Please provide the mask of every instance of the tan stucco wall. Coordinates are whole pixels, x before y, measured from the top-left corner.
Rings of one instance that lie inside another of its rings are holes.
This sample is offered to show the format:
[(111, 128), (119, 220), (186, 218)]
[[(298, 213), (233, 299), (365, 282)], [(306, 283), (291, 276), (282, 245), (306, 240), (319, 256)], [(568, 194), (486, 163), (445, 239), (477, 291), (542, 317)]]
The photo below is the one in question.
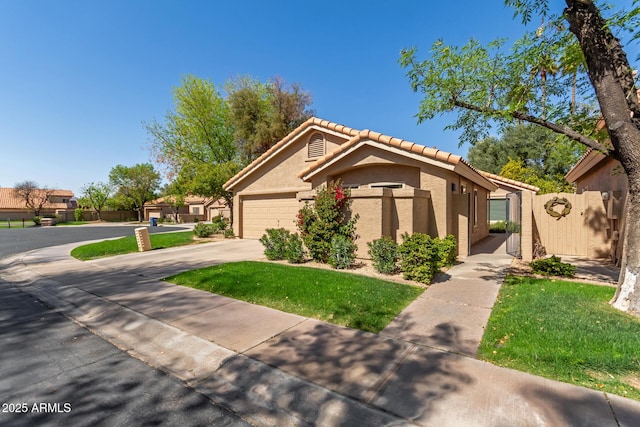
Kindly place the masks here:
[(426, 232), (429, 220), (427, 207), (429, 203), (429, 192), (417, 189), (399, 189), (378, 188), (374, 189), (351, 190), (352, 205), (351, 206), (352, 214), (359, 215), (356, 227), (358, 251), (357, 255), (361, 258), (369, 258), (367, 243), (384, 236), (389, 236), (397, 242), (402, 243), (401, 235), (405, 233), (412, 234), (416, 232)]
[(576, 181), (576, 192), (579, 194), (588, 191), (621, 191), (626, 192), (628, 183), (627, 177), (622, 170), (619, 162), (611, 158), (606, 158), (590, 170)]

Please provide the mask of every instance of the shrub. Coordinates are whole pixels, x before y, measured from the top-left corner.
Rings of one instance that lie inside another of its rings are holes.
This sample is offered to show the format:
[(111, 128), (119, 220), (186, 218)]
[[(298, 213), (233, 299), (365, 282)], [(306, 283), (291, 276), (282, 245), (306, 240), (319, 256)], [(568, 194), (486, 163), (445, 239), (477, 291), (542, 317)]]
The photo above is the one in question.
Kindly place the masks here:
[(302, 239), (312, 258), (317, 261), (327, 263), (331, 249), (331, 242), (334, 236), (340, 235), (352, 241), (356, 239), (355, 230), (355, 224), (358, 219), (358, 215), (351, 215), (350, 208), (350, 190), (344, 188), (339, 181), (330, 183), (328, 187), (318, 189), (313, 205), (306, 203), (297, 216), (297, 226)]
[(434, 243), (436, 243), (438, 250), (438, 255), (439, 259), (438, 268), (447, 267), (454, 265), (457, 259), (457, 242), (455, 236), (451, 235), (447, 235), (444, 239), (434, 239)]
[(265, 248), (264, 253), (268, 260), (281, 260), (285, 258), (287, 243), (290, 237), (290, 232), (283, 228), (278, 228), (276, 229), (265, 229), (266, 233), (259, 239)]
[(506, 231), (506, 225), (505, 221), (500, 221), (490, 224), (490, 232), (497, 233), (505, 233)]
[(34, 224), (38, 226), (41, 225), (41, 217), (39, 216), (34, 216), (33, 219)]
[(84, 210), (81, 208), (76, 208), (74, 211), (74, 217), (75, 221), (82, 221), (84, 218)]
[(380, 273), (389, 274), (395, 273), (397, 269), (398, 251), (398, 247), (397, 243), (387, 236), (383, 236), (383, 237), (367, 243), (369, 248), (368, 252), (372, 259), (374, 268)]
[(573, 277), (576, 271), (576, 267), (570, 264), (561, 262), (561, 258), (552, 255), (551, 257), (543, 259), (534, 260), (530, 265), (532, 267), (532, 271), (537, 274), (552, 276)]
[(217, 215), (216, 217), (212, 218), (212, 224), (216, 226), (218, 231), (223, 231), (227, 229), (227, 225), (228, 225), (226, 221), (222, 215)]
[(197, 223), (194, 228), (193, 231), (196, 236), (200, 238), (205, 238), (210, 236), (214, 234), (214, 230), (211, 226), (210, 224), (201, 223)]
[(413, 280), (422, 283), (429, 284), (438, 270), (440, 259), (438, 250), (438, 246), (430, 236), (420, 233), (415, 233), (410, 236), (406, 233), (402, 234), (403, 242), (398, 249), (400, 260), (400, 266), (404, 279)]
[(297, 233), (293, 233), (295, 234), (291, 234), (285, 245), (285, 257), (289, 263), (297, 264), (304, 262), (305, 258), (305, 254), (303, 246), (303, 241)]
[(234, 232), (232, 228), (228, 228), (224, 230), (223, 236), (226, 238), (231, 238), (229, 239), (235, 238), (235, 236)]
[(345, 269), (351, 266), (355, 259), (355, 253), (357, 249), (357, 245), (349, 238), (342, 235), (336, 235), (332, 237), (328, 262), (333, 267), (337, 269)]

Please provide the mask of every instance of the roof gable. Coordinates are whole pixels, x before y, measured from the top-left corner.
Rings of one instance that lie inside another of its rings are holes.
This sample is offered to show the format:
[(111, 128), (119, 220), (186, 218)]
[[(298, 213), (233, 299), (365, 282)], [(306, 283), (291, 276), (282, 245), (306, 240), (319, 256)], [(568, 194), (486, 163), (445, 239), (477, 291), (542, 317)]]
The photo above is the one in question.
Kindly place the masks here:
[(363, 130), (346, 143), (311, 164), (297, 175), (304, 181), (310, 180), (316, 174), (349, 155), (364, 145), (368, 145), (425, 163), (452, 170), (470, 180), (489, 190), (495, 190), (497, 186), (483, 176), (472, 166), (461, 157), (435, 148), (431, 148), (415, 143), (368, 130)]
[(598, 151), (589, 148), (565, 176), (565, 179), (570, 183), (574, 183), (607, 157), (606, 155)]
[(343, 125), (312, 117), (298, 127), (264, 153), (234, 176), (226, 182), (222, 187), (228, 191), (237, 184), (252, 174), (271, 159), (294, 143), (301, 136), (313, 129), (331, 134), (347, 140), (358, 134), (358, 131)]

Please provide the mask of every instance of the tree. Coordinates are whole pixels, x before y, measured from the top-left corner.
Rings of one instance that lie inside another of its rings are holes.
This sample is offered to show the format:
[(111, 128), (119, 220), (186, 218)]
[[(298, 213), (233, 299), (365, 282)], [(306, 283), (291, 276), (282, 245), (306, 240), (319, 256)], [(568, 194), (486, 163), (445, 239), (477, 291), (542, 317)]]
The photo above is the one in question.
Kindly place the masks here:
[(87, 207), (96, 213), (98, 220), (101, 220), (101, 213), (107, 204), (111, 194), (111, 187), (108, 183), (98, 182), (92, 182), (82, 187), (81, 192), (80, 204)]
[(248, 164), (267, 150), (314, 114), (310, 107), (312, 103), (312, 98), (310, 94), (304, 91), (298, 83), (287, 85), (281, 77), (275, 77), (266, 83), (262, 83), (250, 77), (236, 77), (225, 85), (231, 110), (231, 119), (236, 129), (236, 142), (241, 162), (243, 166)]
[(118, 165), (111, 169), (109, 176), (110, 184), (115, 190), (114, 200), (123, 207), (132, 209), (137, 211), (139, 223), (143, 221), (144, 215), (144, 204), (149, 201), (155, 198), (155, 193), (159, 188), (161, 179), (160, 175), (151, 164), (146, 163), (134, 165), (130, 167)]
[[(600, 7), (592, 0), (565, 0), (566, 7), (561, 15), (552, 15), (548, 0), (505, 0), (506, 4), (514, 8), (525, 24), (536, 14), (545, 18), (544, 23), (535, 32), (526, 34), (515, 43), (508, 54), (503, 53), (504, 40), (495, 41), (484, 47), (474, 40), (461, 47), (446, 45), (441, 39), (433, 44), (430, 59), (418, 61), (415, 47), (402, 51), (400, 64), (409, 70), (407, 74), (414, 90), (424, 94), (418, 114), (419, 121), (427, 120), (438, 114), (455, 110), (458, 114), (457, 120), (447, 127), (462, 130), (462, 141), (473, 143), (485, 136), (492, 124), (500, 127), (518, 121), (536, 124), (619, 160), (628, 178), (629, 188), (626, 207), (623, 266), (613, 306), (640, 316), (640, 106), (632, 70), (620, 40), (614, 35), (614, 31), (630, 31), (632, 41), (639, 38), (640, 19), (639, 0), (634, 0), (632, 11), (619, 10), (607, 20), (603, 18)], [(559, 64), (556, 74), (542, 82), (539, 71), (542, 58), (553, 57)], [(599, 119), (604, 120), (608, 138), (598, 133), (596, 124)], [(576, 49), (583, 53), (585, 74), (577, 64)], [(573, 86), (581, 97), (580, 103), (570, 101)]]
[(49, 201), (49, 199), (54, 190), (46, 187), (39, 188), (37, 182), (27, 180), (19, 183), (16, 183), (13, 190), (14, 196), (24, 201), (26, 207), (34, 213), (34, 216), (40, 216), (40, 211)]
[[(488, 137), (478, 142), (469, 149), (468, 158), (472, 164), (482, 170), (517, 180), (540, 187), (543, 192), (574, 191), (564, 178), (566, 174), (584, 152), (583, 146), (565, 138), (557, 138), (553, 132), (539, 126), (526, 124), (518, 124), (511, 126), (507, 126), (500, 138)], [(515, 162), (527, 171), (523, 174), (528, 180), (522, 180), (512, 175), (508, 176), (501, 173), (502, 169), (511, 162)]]
[(151, 152), (157, 162), (165, 166), (167, 176), (171, 181), (179, 179), (181, 188), (185, 191), (207, 197), (224, 198), (232, 207), (232, 194), (222, 189), (222, 185), (241, 169), (237, 161), (234, 138), (235, 128), (231, 119), (229, 106), (211, 81), (188, 75), (182, 79), (182, 85), (173, 90), (175, 109), (167, 112), (164, 123), (154, 121), (144, 125), (151, 139)]

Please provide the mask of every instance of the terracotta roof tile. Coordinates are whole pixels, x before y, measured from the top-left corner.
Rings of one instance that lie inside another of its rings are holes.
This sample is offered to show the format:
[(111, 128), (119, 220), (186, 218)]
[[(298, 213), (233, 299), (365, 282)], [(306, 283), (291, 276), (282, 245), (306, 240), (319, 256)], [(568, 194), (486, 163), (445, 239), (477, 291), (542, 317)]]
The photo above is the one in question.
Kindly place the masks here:
[(412, 152), (423, 156), (455, 165), (462, 163), (474, 171), (480, 172), (461, 157), (456, 155), (433, 148), (426, 147), (419, 144), (368, 130), (364, 130), (359, 132), (356, 136), (333, 151), (318, 159), (303, 170), (297, 175), (300, 179), (332, 159), (344, 151), (352, 147), (364, 139), (368, 139), (388, 145), (399, 148), (405, 151)]
[[(11, 209), (22, 210), (26, 209), (25, 203), (22, 199), (15, 197), (13, 188), (0, 188), (0, 209)], [(73, 196), (73, 192), (69, 190), (54, 189), (51, 195), (54, 197), (71, 199)], [(43, 207), (46, 209), (66, 209), (70, 207), (67, 203), (48, 203)]]
[(540, 191), (540, 188), (535, 186), (511, 179), (480, 170), (476, 170), (481, 174), (492, 181), (496, 181), (526, 189), (536, 193)]
[(360, 133), (356, 130), (343, 125), (312, 117), (303, 123), (264, 153), (230, 179), (222, 187), (226, 188), (234, 182), (237, 181), (250, 173), (260, 164), (311, 126), (316, 126), (323, 127), (329, 130), (338, 132), (343, 134), (347, 137), (353, 137)]

